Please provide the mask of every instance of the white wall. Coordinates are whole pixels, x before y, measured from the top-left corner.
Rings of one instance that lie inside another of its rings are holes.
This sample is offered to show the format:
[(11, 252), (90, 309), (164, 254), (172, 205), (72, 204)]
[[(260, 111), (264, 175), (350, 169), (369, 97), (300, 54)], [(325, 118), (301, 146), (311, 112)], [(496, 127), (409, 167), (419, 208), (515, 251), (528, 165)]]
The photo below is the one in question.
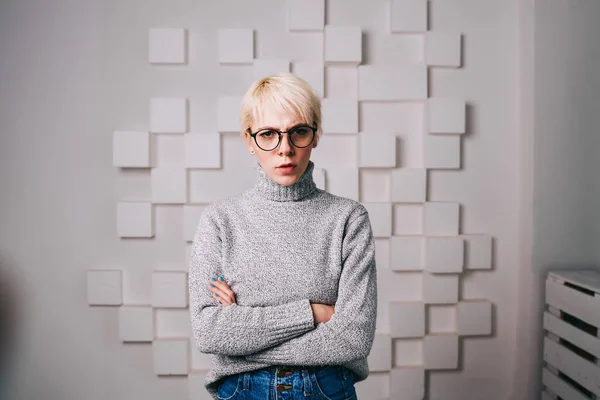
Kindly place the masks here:
[[(268, 29), (285, 31), (284, 5), (278, 0), (194, 2), (49, 1), (5, 2), (0, 6), (0, 189), (0, 253), (16, 273), (27, 310), (24, 332), (14, 370), (15, 384), (24, 398), (68, 399), (185, 398), (188, 392), (185, 378), (157, 378), (152, 371), (152, 354), (145, 345), (121, 345), (117, 335), (117, 314), (114, 308), (92, 308), (86, 305), (85, 270), (112, 267), (128, 269), (125, 285), (127, 301), (146, 301), (149, 296), (149, 271), (160, 267), (175, 268), (185, 265), (186, 256), (179, 243), (170, 239), (169, 233), (180, 232), (180, 208), (163, 206), (157, 214), (159, 227), (155, 241), (119, 241), (115, 233), (114, 204), (123, 197), (148, 197), (148, 177), (142, 172), (122, 173), (112, 166), (112, 130), (119, 129), (147, 130), (148, 98), (157, 94), (189, 96), (191, 131), (215, 131), (216, 94), (236, 94), (250, 82), (251, 69), (220, 68), (216, 62), (215, 30), (220, 27), (252, 27), (263, 30), (257, 36), (257, 57), (270, 57), (289, 51), (277, 37), (265, 34)], [(494, 303), (495, 337), (462, 340), (461, 371), (432, 372), (428, 380), (430, 399), (470, 398), (507, 399), (512, 390), (518, 330), (516, 293), (522, 271), (519, 228), (521, 162), (518, 102), (518, 10), (516, 2), (465, 0), (431, 1), (431, 28), (457, 30), (464, 34), (463, 68), (430, 71), (431, 96), (463, 97), (469, 104), (469, 134), (462, 139), (462, 171), (431, 171), (429, 201), (459, 201), (462, 210), (461, 233), (488, 233), (495, 238), (494, 271), (466, 272), (461, 281), (461, 298), (488, 298)], [(150, 66), (147, 61), (147, 29), (156, 26), (181, 26), (190, 29), (190, 65), (179, 70)], [(328, 24), (361, 24), (368, 33), (379, 34), (384, 13), (383, 1), (328, 1)], [(389, 53), (368, 39), (364, 47), (366, 62), (388, 62), (406, 55)], [(309, 59), (320, 52), (318, 35), (295, 40), (293, 49)]]
[(519, 330), (515, 369), (517, 391), (524, 398), (534, 398), (540, 391), (542, 344), (541, 315), (544, 305), (544, 282), (546, 272), (550, 269), (591, 268), (600, 269), (600, 212), (596, 206), (600, 184), (596, 173), (600, 170), (597, 92), (600, 88), (600, 82), (596, 77), (600, 64), (600, 45), (597, 40), (600, 35), (597, 19), (600, 14), (600, 3), (592, 1), (571, 1), (547, 0), (524, 3), (522, 10), (524, 43), (530, 40), (532, 47), (526, 46), (531, 52), (523, 54), (523, 72), (524, 110), (531, 113), (523, 116), (524, 133), (533, 132), (533, 157), (524, 161), (533, 164), (533, 175), (527, 183), (532, 183), (531, 188), (524, 188), (523, 192), (531, 190), (531, 206), (524, 215), (532, 218), (531, 237), (531, 249), (524, 252), (531, 262), (531, 271), (521, 271), (525, 283), (520, 288)]

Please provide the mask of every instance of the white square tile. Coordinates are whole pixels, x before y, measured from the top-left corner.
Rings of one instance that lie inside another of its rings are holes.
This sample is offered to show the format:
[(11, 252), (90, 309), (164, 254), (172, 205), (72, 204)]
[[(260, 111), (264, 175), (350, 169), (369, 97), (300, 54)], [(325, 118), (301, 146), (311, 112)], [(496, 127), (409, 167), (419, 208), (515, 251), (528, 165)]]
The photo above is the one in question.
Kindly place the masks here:
[(122, 131), (113, 131), (113, 165), (117, 167), (126, 168), (143, 168), (151, 166), (150, 157), (150, 136), (148, 132)]
[(459, 232), (459, 203), (439, 202), (428, 202), (424, 204), (424, 226), (425, 234), (429, 236), (456, 236)]
[(288, 27), (289, 31), (323, 31), (325, 22), (325, 0), (287, 0), (288, 14)]
[(456, 305), (452, 304), (453, 305), (427, 305), (427, 334), (453, 333), (457, 333), (457, 328)]
[(166, 134), (155, 134), (151, 136), (151, 154), (153, 165), (153, 167), (177, 166), (184, 167), (185, 165), (185, 134), (170, 135)]
[(241, 132), (241, 124), (240, 115), (241, 105), (243, 98), (239, 96), (220, 96), (218, 99), (218, 132), (233, 132), (237, 133)]
[(252, 29), (220, 29), (218, 32), (218, 51), (219, 63), (224, 64), (252, 64), (254, 57), (254, 33)]
[(359, 133), (359, 141), (358, 145), (359, 153), (359, 166), (363, 168), (395, 168), (397, 163), (396, 156), (396, 135), (385, 133)]
[(191, 366), (192, 371), (209, 371), (212, 367), (211, 354), (201, 353), (193, 344), (195, 340), (194, 338), (191, 338), (190, 354)]
[(419, 271), (424, 269), (424, 237), (420, 236), (392, 236), (390, 244), (391, 264), (390, 266), (392, 270), (399, 271)]
[(389, 237), (392, 233), (392, 210), (391, 203), (362, 203), (368, 212), (374, 237)]
[(185, 160), (187, 168), (221, 168), (221, 137), (219, 133), (195, 134), (185, 134), (184, 138), (185, 144)]
[(301, 78), (308, 82), (315, 91), (319, 97), (323, 98), (324, 94), (324, 78), (325, 70), (324, 66), (322, 62), (308, 61), (299, 61), (293, 63), (293, 72)]
[(325, 170), (320, 168), (314, 168), (313, 171), (313, 179), (317, 187), (318, 188), (322, 190), (326, 190), (325, 179)]
[(424, 157), (424, 167), (430, 169), (461, 169), (461, 154), (460, 143), (461, 137), (458, 135), (446, 136), (427, 134), (423, 137)]
[(133, 202), (125, 201), (117, 203), (117, 235), (120, 237), (144, 237), (149, 238), (154, 236), (153, 207), (150, 202)]
[(366, 379), (355, 384), (356, 394), (358, 399), (372, 400), (383, 400), (389, 398), (389, 373), (383, 372), (371, 372)]
[(390, 330), (392, 338), (404, 338), (423, 337), (425, 334), (425, 306), (423, 302), (389, 302), (390, 322)]
[(332, 99), (337, 98), (348, 99), (346, 98), (358, 99), (358, 70), (356, 65), (350, 64), (328, 64), (325, 70), (325, 92), (326, 98)]
[(481, 300), (470, 300), (466, 301), (462, 301), (457, 304), (457, 323), (458, 327), (457, 331), (459, 335), (490, 335), (492, 332), (492, 306), (489, 301)]
[(189, 205), (185, 204), (183, 209), (184, 213), (184, 239), (188, 242), (193, 242), (200, 218), (206, 207), (205, 205)]
[(89, 305), (100, 305), (105, 306), (118, 305), (122, 305), (122, 274), (120, 270), (87, 270), (87, 299)]
[[(361, 131), (368, 132), (388, 132), (395, 133), (401, 137), (410, 140), (417, 140), (422, 143), (422, 138), (425, 127), (425, 102), (421, 101), (410, 102), (412, 101), (394, 101), (361, 101), (359, 104), (359, 111)], [(413, 148), (406, 150), (423, 152)], [(402, 147), (406, 148), (409, 144), (402, 143)], [(420, 154), (418, 158), (423, 158)]]
[(445, 98), (430, 98), (427, 102), (428, 126), (428, 132), (434, 134), (464, 134), (466, 130), (466, 104), (464, 100)]
[[(236, 196), (245, 190), (253, 187), (256, 177), (252, 166), (247, 166), (247, 168), (235, 169), (225, 168), (221, 170), (212, 170), (206, 169), (189, 171), (189, 180), (190, 184), (189, 191), (189, 202), (194, 203), (210, 203), (227, 197)], [(243, 145), (241, 138), (235, 136), (235, 139), (240, 141), (240, 145)], [(225, 158), (224, 163), (224, 167), (228, 164)], [(223, 151), (226, 158), (227, 151)], [(227, 181), (227, 186), (222, 183)], [(250, 157), (247, 153), (245, 156)]]
[(185, 168), (174, 166), (169, 166), (167, 167), (159, 167), (151, 169), (152, 202), (156, 204), (182, 204), (186, 202), (187, 194), (187, 171)]
[(332, 194), (342, 197), (348, 198), (359, 202), (359, 170), (355, 168), (328, 168), (325, 170), (327, 191)]
[(182, 64), (186, 63), (186, 29), (180, 28), (149, 28), (149, 62), (153, 64)]
[(461, 34), (456, 32), (439, 31), (438, 30), (425, 32), (425, 62), (428, 66), (443, 67), (461, 67)]
[(342, 98), (338, 98), (332, 99), (328, 98), (322, 100), (322, 122), (324, 134), (330, 134), (339, 133), (346, 134), (358, 132), (358, 103), (356, 99)]
[[(380, 283), (378, 295), (381, 301), (378, 304), (379, 310), (383, 310), (382, 315), (388, 315), (389, 301), (408, 302), (423, 301), (422, 286), (423, 272), (399, 272), (388, 269), (382, 269), (383, 265), (377, 265), (378, 275), (378, 282)], [(379, 329), (383, 332), (389, 331), (389, 326), (384, 325), (390, 322), (386, 319), (379, 319), (380, 323)]]
[(453, 304), (458, 302), (458, 298), (459, 282), (457, 274), (431, 274), (424, 271), (423, 278), (423, 290), (424, 302), (427, 304)]
[(394, 367), (400, 367), (414, 366), (418, 367), (423, 365), (423, 337), (418, 339), (393, 339), (394, 355)]
[(188, 400), (213, 400), (213, 396), (209, 393), (204, 384), (204, 381), (210, 367), (205, 371), (194, 371), (189, 374), (187, 379), (188, 383)]
[(425, 270), (431, 273), (460, 273), (463, 271), (464, 259), (464, 245), (463, 238), (457, 237), (426, 237), (425, 266)]
[(423, 235), (423, 204), (393, 204), (393, 234), (398, 236), (407, 235)]
[(414, 65), (384, 66), (362, 65), (358, 66), (358, 100), (367, 101), (389, 101), (412, 100), (425, 100), (428, 95), (428, 83), (427, 68), (425, 65), (415, 64)]
[[(391, 271), (390, 266), (390, 238), (375, 238), (374, 240), (376, 252), (375, 257), (376, 261), (377, 269), (386, 269)], [(381, 331), (386, 331), (385, 329)]]
[(188, 306), (188, 278), (186, 272), (170, 271), (154, 271), (152, 274), (152, 306), (158, 308), (184, 308)]
[(154, 338), (154, 325), (153, 310), (151, 306), (123, 305), (119, 309), (119, 336), (121, 341), (126, 342), (151, 342)]
[(189, 343), (188, 339), (169, 339), (167, 340), (159, 339), (152, 342), (153, 360), (153, 364), (154, 370), (157, 375), (187, 375), (189, 372)]
[(471, 235), (464, 235), (460, 236), (465, 240), (466, 253), (465, 262), (465, 268), (471, 270), (488, 269), (492, 269), (492, 236), (485, 234), (475, 234)]
[(427, 0), (392, 0), (388, 2), (389, 19), (388, 21), (389, 25), (388, 30), (391, 33), (402, 33), (423, 32), (427, 32)]
[(450, 334), (442, 334), (440, 335), (429, 335), (424, 338), (423, 349), (424, 366), (426, 370), (449, 369), (454, 369), (458, 368), (458, 336)]
[(260, 79), (280, 73), (286, 73), (290, 72), (290, 61), (283, 59), (270, 59), (266, 60), (260, 59), (255, 59), (254, 61), (253, 72), (254, 80)]
[(159, 308), (154, 310), (155, 326), (155, 338), (162, 339), (182, 338), (184, 337), (189, 338), (193, 336), (193, 332), (191, 326), (191, 322), (189, 309), (185, 308)]
[(368, 357), (369, 371), (389, 371), (392, 366), (392, 344), (390, 335), (380, 334), (376, 334), (374, 340), (372, 348)]
[(395, 368), (390, 371), (390, 400), (423, 400), (425, 397), (425, 371), (423, 368), (415, 367), (410, 367), (406, 368)]
[(319, 140), (318, 147), (312, 151), (311, 158), (316, 165), (327, 170), (332, 169), (356, 169), (358, 166), (358, 142), (357, 135), (349, 134), (351, 135), (330, 135), (327, 137), (323, 137)]
[(353, 65), (359, 65), (362, 61), (362, 31), (360, 26), (338, 26), (326, 25), (324, 29), (325, 51), (325, 64), (336, 64), (345, 63)]
[(150, 131), (154, 133), (185, 133), (187, 130), (187, 98), (161, 98), (155, 97), (150, 99)]
[(391, 171), (391, 185), (392, 183), (391, 198), (392, 202), (413, 203), (423, 203), (426, 201), (427, 185), (427, 171), (423, 168), (396, 168)]
[(389, 168), (361, 168), (359, 173), (360, 191), (359, 189), (360, 201), (369, 203), (374, 202), (390, 202), (391, 180), (390, 176), (391, 174)]

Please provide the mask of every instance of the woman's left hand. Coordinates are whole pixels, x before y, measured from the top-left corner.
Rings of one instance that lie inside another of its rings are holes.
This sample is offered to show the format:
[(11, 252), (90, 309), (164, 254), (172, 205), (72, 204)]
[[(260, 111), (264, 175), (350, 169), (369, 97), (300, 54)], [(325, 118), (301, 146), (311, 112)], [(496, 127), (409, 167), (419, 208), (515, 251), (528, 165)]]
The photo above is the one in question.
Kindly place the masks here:
[(209, 290), (213, 293), (213, 297), (218, 300), (221, 304), (230, 305), (236, 303), (235, 294), (231, 289), (222, 276), (217, 278), (213, 277), (209, 283)]

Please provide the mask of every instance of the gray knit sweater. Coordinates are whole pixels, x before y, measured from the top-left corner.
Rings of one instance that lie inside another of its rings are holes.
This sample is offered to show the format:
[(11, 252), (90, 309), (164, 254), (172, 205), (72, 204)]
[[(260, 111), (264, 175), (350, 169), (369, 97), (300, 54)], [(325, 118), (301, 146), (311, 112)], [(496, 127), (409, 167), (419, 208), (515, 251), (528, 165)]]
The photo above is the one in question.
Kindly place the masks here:
[[(342, 365), (353, 371), (357, 382), (366, 379), (369, 373), (367, 359), (374, 340), (377, 312), (377, 288), (374, 239), (368, 214), (364, 206), (353, 200), (333, 195), (317, 188), (312, 176), (314, 164), (311, 160), (306, 170), (296, 183), (286, 186), (275, 183), (256, 162), (257, 180), (255, 186), (239, 195), (214, 202), (206, 207), (199, 222), (190, 257), (189, 284), (191, 322), (197, 348), (203, 353), (211, 354), (213, 367), (207, 375), (204, 384), (211, 395), (216, 398), (219, 380), (228, 375), (259, 369), (271, 365)], [(222, 276), (235, 293), (237, 303), (227, 306), (220, 304), (207, 288), (210, 278)], [(335, 311), (329, 322), (315, 324), (310, 303), (334, 304)]]

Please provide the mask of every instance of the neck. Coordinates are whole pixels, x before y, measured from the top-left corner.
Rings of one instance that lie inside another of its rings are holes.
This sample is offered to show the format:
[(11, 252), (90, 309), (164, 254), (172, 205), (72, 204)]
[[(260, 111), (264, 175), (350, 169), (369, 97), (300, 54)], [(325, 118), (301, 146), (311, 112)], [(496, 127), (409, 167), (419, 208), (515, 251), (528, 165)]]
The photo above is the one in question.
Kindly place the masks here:
[(314, 193), (317, 189), (315, 182), (313, 180), (312, 174), (314, 167), (314, 163), (310, 160), (306, 169), (298, 180), (293, 184), (288, 186), (282, 185), (276, 182), (270, 177), (266, 173), (257, 161), (256, 165), (257, 175), (257, 181), (253, 191), (262, 198), (275, 201), (298, 201)]

